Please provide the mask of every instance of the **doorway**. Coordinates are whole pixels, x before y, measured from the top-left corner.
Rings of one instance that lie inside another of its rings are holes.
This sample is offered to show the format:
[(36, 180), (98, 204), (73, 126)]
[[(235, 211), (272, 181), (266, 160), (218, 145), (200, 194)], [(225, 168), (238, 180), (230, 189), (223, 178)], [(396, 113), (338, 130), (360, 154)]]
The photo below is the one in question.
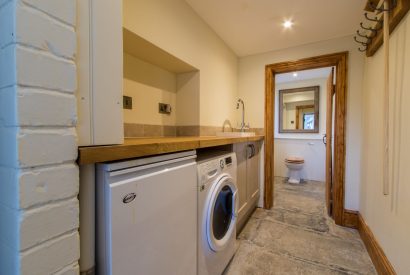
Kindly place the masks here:
[(347, 73), (347, 64), (348, 52), (337, 53), (302, 59), (296, 61), (284, 62), (267, 65), (265, 69), (265, 158), (264, 201), (264, 209), (270, 209), (273, 205), (273, 190), (274, 186), (273, 182), (274, 152), (274, 132), (275, 110), (275, 79), (277, 74), (327, 67), (335, 67), (336, 81), (333, 91), (335, 96), (334, 105), (334, 141), (327, 141), (327, 148), (333, 143), (334, 163), (330, 162), (332, 176), (326, 180), (326, 195), (327, 207), (335, 221), (339, 225), (344, 225), (344, 187), (345, 165), (345, 140), (346, 95)]

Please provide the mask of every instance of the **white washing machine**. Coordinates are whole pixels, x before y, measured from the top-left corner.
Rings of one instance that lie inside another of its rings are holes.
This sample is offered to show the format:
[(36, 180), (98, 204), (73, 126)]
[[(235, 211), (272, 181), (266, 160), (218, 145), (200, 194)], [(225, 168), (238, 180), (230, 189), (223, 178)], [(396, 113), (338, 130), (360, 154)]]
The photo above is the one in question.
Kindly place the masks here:
[(218, 275), (222, 273), (235, 253), (236, 235), (236, 226), (238, 206), (238, 195), (236, 182), (237, 166), (235, 153), (226, 154), (208, 157), (198, 157), (197, 161), (198, 177), (198, 259), (198, 275)]

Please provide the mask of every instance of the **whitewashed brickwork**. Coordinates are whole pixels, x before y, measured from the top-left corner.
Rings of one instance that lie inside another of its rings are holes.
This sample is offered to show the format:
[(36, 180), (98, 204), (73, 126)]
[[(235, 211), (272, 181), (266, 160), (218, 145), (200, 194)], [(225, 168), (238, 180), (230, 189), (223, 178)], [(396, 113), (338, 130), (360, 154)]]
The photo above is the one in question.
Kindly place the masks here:
[(77, 88), (75, 59), (76, 51), (76, 0), (0, 0), (0, 274), (79, 274), (79, 205), (77, 197), (79, 190), (79, 171), (75, 162), (77, 157), (77, 144), (75, 127), (77, 119), (75, 93)]

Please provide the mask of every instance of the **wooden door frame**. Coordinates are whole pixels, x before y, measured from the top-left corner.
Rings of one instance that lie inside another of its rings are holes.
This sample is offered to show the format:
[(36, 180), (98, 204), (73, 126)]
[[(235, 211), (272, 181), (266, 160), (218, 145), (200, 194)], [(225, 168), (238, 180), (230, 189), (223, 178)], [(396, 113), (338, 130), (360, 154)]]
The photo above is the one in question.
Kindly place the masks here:
[(333, 217), (337, 225), (343, 225), (344, 215), (344, 199), (346, 144), (346, 104), (347, 82), (347, 66), (348, 52), (338, 52), (340, 53), (329, 54), (292, 61), (265, 65), (265, 117), (264, 122), (265, 128), (265, 132), (264, 195), (264, 209), (270, 209), (273, 205), (273, 192), (274, 142), (275, 94), (275, 75), (281, 73), (287, 73), (302, 70), (313, 69), (327, 67), (336, 67), (335, 118), (334, 159), (333, 208)]

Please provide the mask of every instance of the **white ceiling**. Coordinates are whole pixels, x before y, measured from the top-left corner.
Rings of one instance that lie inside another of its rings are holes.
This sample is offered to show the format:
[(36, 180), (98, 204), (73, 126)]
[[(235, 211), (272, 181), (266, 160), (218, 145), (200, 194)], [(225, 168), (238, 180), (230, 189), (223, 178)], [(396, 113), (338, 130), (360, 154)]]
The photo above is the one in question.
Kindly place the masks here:
[[(367, 0), (185, 0), (196, 12), (225, 42), (238, 56), (243, 56), (287, 48), (349, 35), (355, 32), (363, 18), (363, 9)], [(282, 24), (285, 19), (292, 19), (295, 24), (291, 30), (284, 30)]]
[(276, 74), (275, 77), (275, 83), (279, 84), (282, 83), (286, 83), (290, 82), (306, 80), (322, 78), (326, 78), (330, 75), (331, 69), (331, 67), (324, 67), (326, 68), (311, 69), (309, 70), (297, 71), (297, 76), (293, 76), (294, 72), (288, 73)]

